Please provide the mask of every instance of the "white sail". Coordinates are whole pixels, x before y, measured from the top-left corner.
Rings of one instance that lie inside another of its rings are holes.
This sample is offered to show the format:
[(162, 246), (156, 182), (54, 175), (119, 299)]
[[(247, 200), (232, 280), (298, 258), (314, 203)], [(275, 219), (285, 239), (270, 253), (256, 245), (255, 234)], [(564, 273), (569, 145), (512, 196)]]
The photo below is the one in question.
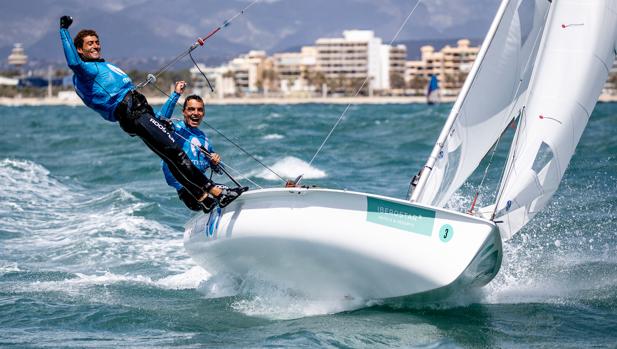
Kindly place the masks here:
[(550, 4), (548, 0), (504, 0), (479, 53), (478, 57), (452, 110), (436, 145), (424, 169), (419, 182), (411, 197), (412, 201), (439, 206), (444, 206), (448, 199), (468, 178), (520, 109), (520, 98), (526, 91)]
[(503, 239), (509, 239), (544, 207), (555, 192), (590, 116), (615, 58), (615, 48), (617, 37), (617, 0), (557, 0), (552, 7), (529, 89), (528, 101), (511, 149), (496, 207), (497, 211), (496, 217)]

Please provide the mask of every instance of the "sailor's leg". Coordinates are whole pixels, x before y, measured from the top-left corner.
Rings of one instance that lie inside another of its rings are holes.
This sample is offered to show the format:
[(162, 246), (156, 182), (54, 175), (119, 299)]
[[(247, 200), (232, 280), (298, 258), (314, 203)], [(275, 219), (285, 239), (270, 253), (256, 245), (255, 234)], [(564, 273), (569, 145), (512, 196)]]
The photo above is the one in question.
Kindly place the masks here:
[(184, 203), (186, 207), (193, 211), (199, 211), (203, 210), (203, 205), (194, 198), (193, 195), (188, 192), (185, 188), (181, 188), (177, 193), (180, 200)]
[(159, 120), (149, 113), (141, 113), (134, 121), (134, 131), (152, 151), (156, 153), (168, 166), (174, 177), (197, 199), (203, 198), (213, 184), (197, 167), (195, 167), (181, 147), (176, 142), (171, 134)]

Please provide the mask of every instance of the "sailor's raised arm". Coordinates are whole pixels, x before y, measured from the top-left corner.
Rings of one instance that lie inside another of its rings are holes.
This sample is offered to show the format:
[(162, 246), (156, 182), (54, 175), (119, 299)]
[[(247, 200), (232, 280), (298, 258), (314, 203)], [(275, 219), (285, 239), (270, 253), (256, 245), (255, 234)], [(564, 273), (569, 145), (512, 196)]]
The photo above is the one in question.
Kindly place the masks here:
[(69, 26), (71, 25), (73, 20), (70, 16), (62, 16), (60, 19), (60, 35), (66, 60), (69, 67), (76, 75), (92, 75), (97, 73), (95, 72), (89, 72), (83, 61), (80, 57), (75, 46), (68, 30)]
[(60, 19), (60, 34), (64, 52), (65, 56), (68, 66), (72, 69), (76, 67), (82, 63), (82, 62), (74, 45), (68, 30), (73, 21), (72, 17), (68, 16), (62, 16)]
[(186, 81), (177, 81), (174, 90), (165, 103), (157, 113), (157, 117), (162, 118), (170, 118), (181, 94), (184, 92), (186, 85)]

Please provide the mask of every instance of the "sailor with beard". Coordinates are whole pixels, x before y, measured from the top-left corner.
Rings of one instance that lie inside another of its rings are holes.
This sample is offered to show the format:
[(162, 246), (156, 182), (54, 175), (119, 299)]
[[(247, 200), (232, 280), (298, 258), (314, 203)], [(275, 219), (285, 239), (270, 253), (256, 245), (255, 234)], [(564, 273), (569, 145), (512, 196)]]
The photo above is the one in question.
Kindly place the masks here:
[(93, 30), (81, 30), (72, 41), (68, 29), (74, 20), (69, 16), (61, 16), (60, 21), (60, 35), (68, 66), (74, 72), (73, 81), (75, 90), (85, 104), (98, 113), (107, 121), (118, 122), (123, 130), (130, 135), (140, 137), (145, 144), (165, 162), (169, 171), (191, 197), (198, 202), (214, 199), (224, 205), (239, 195), (237, 192), (229, 191), (213, 182), (193, 163), (174, 136), (156, 116), (144, 96), (136, 90), (129, 76), (116, 66), (104, 61), (101, 56), (101, 46), (98, 34)]

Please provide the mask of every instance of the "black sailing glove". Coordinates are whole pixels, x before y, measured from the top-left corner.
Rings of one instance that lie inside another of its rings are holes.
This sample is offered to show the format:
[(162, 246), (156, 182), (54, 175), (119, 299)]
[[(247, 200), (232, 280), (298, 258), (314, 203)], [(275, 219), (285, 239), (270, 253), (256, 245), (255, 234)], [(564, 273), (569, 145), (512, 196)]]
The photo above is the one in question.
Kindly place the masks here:
[(60, 27), (64, 29), (68, 29), (71, 25), (73, 21), (73, 20), (71, 16), (65, 16), (67, 15), (60, 17)]

